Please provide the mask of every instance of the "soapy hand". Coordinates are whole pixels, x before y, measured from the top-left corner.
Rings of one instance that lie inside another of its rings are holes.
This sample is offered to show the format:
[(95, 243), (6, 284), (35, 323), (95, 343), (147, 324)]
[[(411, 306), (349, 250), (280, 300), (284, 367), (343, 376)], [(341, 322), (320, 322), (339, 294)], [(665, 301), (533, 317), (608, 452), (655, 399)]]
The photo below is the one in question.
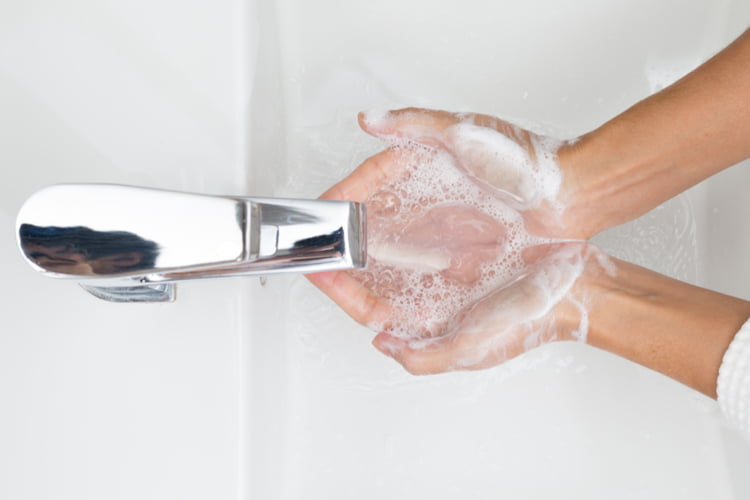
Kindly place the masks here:
[(482, 114), (460, 113), (412, 108), (386, 112), (370, 111), (359, 115), (359, 124), (364, 131), (389, 143), (412, 142), (447, 152), (467, 176), (523, 215), (527, 230), (535, 235), (585, 239), (593, 235), (587, 220), (572, 213), (577, 207), (573, 205), (583, 199), (574, 163), (564, 161), (575, 148), (575, 141), (564, 141), (536, 134), (498, 118)]
[(563, 179), (555, 160), (560, 143), (535, 135), (500, 120), (482, 115), (458, 115), (437, 111), (405, 110), (399, 112), (360, 115), (360, 125), (368, 132), (392, 143), (389, 148), (365, 161), (355, 172), (325, 193), (322, 198), (362, 201), (368, 206), (368, 269), (361, 271), (310, 274), (310, 279), (356, 320), (379, 332), (373, 343), (381, 351), (395, 358), (414, 374), (492, 366), (546, 342), (585, 338), (585, 316), (582, 294), (572, 290), (594, 250), (583, 242), (558, 240), (565, 232), (563, 217), (565, 207), (558, 196)]
[[(414, 110), (360, 116), (361, 125), (369, 133), (403, 145), (372, 157), (324, 197), (368, 201), (374, 225), (370, 267), (364, 272), (319, 274), (309, 277), (355, 319), (379, 331), (373, 344), (416, 374), (490, 366), (544, 342), (557, 339), (586, 339), (593, 345), (671, 377), (715, 399), (732, 422), (747, 432), (750, 420), (738, 410), (746, 403), (742, 384), (744, 337), (750, 302), (680, 282), (632, 264), (607, 258), (584, 242), (572, 242), (637, 217), (684, 190), (750, 156), (749, 114), (750, 30), (724, 50), (668, 88), (643, 101), (573, 143), (555, 144), (492, 117)], [(440, 188), (451, 188), (439, 172), (456, 168), (483, 192), (474, 197), (466, 186), (439, 197)], [(420, 169), (403, 160), (401, 152), (415, 151), (414, 143), (428, 147), (437, 160)], [(486, 199), (487, 194), (512, 211), (511, 215)], [(499, 223), (485, 226), (487, 216)], [(420, 186), (433, 186), (419, 196)]]
[(396, 336), (386, 332), (380, 332), (372, 342), (380, 351), (394, 358), (412, 374), (428, 374), (463, 369), (481, 369), (494, 366), (548, 342), (566, 340), (585, 340), (587, 317), (584, 303), (585, 297), (580, 288), (573, 287), (592, 257), (599, 254), (597, 250), (582, 243), (567, 243), (530, 248), (526, 251), (528, 263), (524, 270), (509, 283), (501, 286), (459, 310), (445, 323), (437, 334), (407, 337)]

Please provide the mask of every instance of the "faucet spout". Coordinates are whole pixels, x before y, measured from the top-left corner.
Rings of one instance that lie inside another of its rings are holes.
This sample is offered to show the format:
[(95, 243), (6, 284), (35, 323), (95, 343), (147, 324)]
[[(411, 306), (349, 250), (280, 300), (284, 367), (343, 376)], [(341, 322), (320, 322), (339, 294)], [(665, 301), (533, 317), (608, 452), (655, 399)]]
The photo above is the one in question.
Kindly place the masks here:
[(36, 193), (24, 204), (17, 218), (17, 238), (22, 255), (37, 270), (50, 277), (76, 280), (97, 297), (120, 302), (174, 301), (174, 283), (183, 280), (231, 276), (264, 275), (289, 272), (304, 273), (365, 267), (366, 261), (366, 218), (364, 204), (352, 202), (205, 195), (108, 184), (66, 184), (48, 187)]

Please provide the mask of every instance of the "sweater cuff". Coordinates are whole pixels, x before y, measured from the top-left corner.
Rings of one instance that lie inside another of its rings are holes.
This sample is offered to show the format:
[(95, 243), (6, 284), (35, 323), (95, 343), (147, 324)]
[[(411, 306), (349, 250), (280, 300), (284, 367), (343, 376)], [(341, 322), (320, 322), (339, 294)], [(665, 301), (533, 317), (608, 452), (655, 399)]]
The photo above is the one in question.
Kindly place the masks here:
[(726, 420), (743, 434), (745, 438), (750, 439), (750, 318), (743, 325), (735, 336), (724, 355), (717, 380), (717, 398), (719, 406)]

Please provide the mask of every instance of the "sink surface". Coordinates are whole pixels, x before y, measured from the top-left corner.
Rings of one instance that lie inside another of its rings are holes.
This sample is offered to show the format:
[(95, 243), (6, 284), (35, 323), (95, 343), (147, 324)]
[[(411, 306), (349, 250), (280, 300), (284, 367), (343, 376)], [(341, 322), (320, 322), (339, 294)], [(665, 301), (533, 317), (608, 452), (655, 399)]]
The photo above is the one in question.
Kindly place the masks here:
[[(551, 0), (521, 3), (390, 1), (221, 0), (212, 2), (70, 0), (64, 4), (44, 0), (0, 4), (0, 130), (2, 270), (9, 284), (2, 289), (0, 341), (0, 497), (18, 499), (181, 499), (582, 498), (666, 498), (731, 500), (750, 497), (750, 447), (722, 424), (715, 403), (664, 377), (584, 345), (548, 345), (492, 370), (414, 378), (369, 345), (373, 334), (349, 319), (300, 275), (182, 283), (175, 304), (128, 305), (100, 302), (69, 282), (44, 279), (24, 264), (11, 236), (19, 207), (35, 190), (59, 182), (107, 182), (216, 194), (315, 197), (383, 146), (357, 129), (356, 113), (362, 109), (419, 106), (494, 114), (563, 138), (582, 134), (688, 71), (740, 34), (750, 19), (750, 6), (741, 1), (579, 2), (575, 11)], [(738, 234), (732, 222), (750, 217), (750, 206), (742, 188), (750, 183), (750, 169), (737, 166), (638, 220), (598, 237), (597, 242), (615, 254), (691, 282), (750, 299), (747, 276), (750, 235)]]

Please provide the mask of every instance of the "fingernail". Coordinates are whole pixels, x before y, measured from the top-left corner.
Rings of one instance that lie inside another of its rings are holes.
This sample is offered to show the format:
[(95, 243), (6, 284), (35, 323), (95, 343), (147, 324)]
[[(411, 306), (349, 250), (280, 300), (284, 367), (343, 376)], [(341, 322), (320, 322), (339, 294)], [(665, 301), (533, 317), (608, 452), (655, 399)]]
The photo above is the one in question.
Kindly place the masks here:
[(333, 280), (335, 273), (334, 271), (323, 271), (325, 272), (313, 273), (305, 275), (308, 280), (316, 286), (320, 288), (325, 288), (330, 286)]
[(360, 116), (363, 123), (369, 127), (376, 127), (384, 122), (390, 118), (390, 111), (383, 109), (371, 109), (360, 112)]
[(376, 336), (373, 342), (374, 347), (386, 356), (393, 357), (400, 351), (402, 342), (401, 340), (387, 334), (381, 334)]

